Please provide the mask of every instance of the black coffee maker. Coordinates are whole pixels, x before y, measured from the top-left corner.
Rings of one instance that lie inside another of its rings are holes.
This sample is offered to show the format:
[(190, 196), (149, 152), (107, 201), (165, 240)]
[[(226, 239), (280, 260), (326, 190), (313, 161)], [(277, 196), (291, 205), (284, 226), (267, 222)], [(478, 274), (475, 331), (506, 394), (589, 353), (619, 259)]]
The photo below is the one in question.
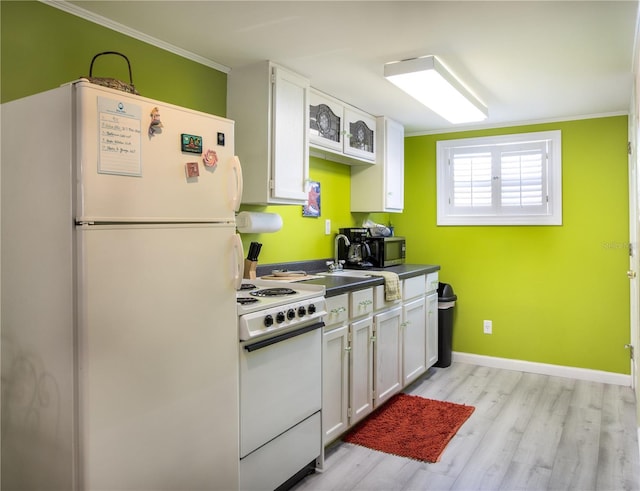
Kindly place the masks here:
[(371, 252), (367, 241), (368, 235), (368, 228), (340, 228), (339, 233), (343, 234), (349, 239), (350, 245), (346, 246), (344, 242), (340, 242), (338, 254), (339, 259), (344, 260), (346, 268), (357, 269), (370, 269), (374, 265), (370, 262)]

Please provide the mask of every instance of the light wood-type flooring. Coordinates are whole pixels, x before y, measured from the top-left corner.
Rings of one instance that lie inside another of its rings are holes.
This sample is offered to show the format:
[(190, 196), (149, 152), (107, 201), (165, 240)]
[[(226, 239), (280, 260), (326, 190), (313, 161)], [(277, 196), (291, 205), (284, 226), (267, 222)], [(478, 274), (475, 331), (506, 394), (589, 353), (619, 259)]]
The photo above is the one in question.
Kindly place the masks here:
[(375, 451), (348, 443), (338, 442), (328, 447), (325, 453), (325, 469), (307, 477), (295, 487), (296, 491), (319, 490), (555, 490), (640, 490), (640, 469), (637, 434), (635, 397), (632, 388), (572, 379), (484, 367), (463, 363), (453, 363), (449, 368), (433, 368), (423, 377), (407, 388), (405, 392), (423, 397), (475, 406), (475, 411), (450, 442), (438, 463), (428, 464)]

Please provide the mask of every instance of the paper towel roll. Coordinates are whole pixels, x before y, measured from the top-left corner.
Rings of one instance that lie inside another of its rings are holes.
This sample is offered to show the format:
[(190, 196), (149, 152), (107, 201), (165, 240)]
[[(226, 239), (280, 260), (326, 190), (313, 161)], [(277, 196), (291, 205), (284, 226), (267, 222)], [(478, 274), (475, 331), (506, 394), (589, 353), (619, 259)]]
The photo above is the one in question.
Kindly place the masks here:
[(238, 214), (236, 218), (236, 227), (240, 233), (263, 233), (276, 232), (280, 230), (282, 226), (282, 219), (280, 215), (275, 213), (253, 212), (245, 212), (243, 211)]

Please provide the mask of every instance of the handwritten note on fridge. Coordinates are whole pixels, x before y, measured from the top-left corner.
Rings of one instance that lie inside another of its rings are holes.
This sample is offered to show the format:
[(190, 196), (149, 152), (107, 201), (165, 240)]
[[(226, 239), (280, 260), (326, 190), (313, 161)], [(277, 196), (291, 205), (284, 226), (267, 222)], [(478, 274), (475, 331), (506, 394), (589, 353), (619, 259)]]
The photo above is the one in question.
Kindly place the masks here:
[(99, 155), (98, 166), (98, 173), (134, 176), (142, 176), (141, 147), (141, 107), (128, 102), (99, 97), (98, 102)]

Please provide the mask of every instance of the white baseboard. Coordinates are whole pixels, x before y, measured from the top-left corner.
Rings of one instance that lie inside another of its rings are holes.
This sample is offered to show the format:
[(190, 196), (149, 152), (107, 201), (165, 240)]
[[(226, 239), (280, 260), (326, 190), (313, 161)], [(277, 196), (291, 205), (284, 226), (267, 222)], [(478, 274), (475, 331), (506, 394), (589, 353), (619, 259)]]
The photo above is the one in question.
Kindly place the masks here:
[(508, 359), (460, 352), (452, 352), (452, 361), (490, 367), (563, 377), (609, 384), (627, 386), (631, 387), (631, 375), (580, 368), (539, 363), (512, 359)]

